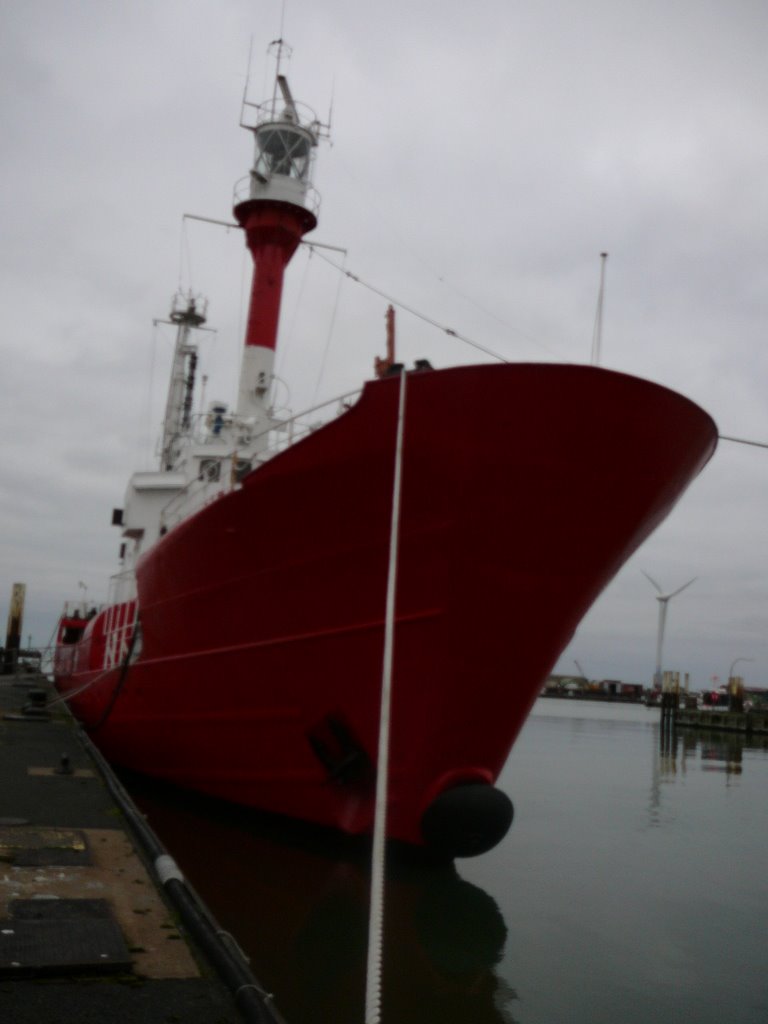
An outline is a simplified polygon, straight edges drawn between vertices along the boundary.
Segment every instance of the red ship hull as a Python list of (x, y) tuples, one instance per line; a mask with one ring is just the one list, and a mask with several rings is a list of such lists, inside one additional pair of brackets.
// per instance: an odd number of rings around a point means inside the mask
[[(442, 793), (467, 784), (493, 784), (542, 684), (587, 609), (632, 552), (665, 516), (714, 451), (717, 433), (711, 418), (684, 397), (637, 378), (589, 367), (523, 364), (417, 372), (407, 376), (392, 708), (388, 835), (414, 844), (424, 842), (423, 817)], [(241, 485), (175, 527), (142, 557), (137, 569), (141, 654), (104, 673), (106, 611), (92, 620), (80, 644), (59, 646), (56, 683), (65, 694), (94, 681), (69, 701), (104, 753), (114, 763), (236, 802), (362, 834), (371, 829), (382, 667), (385, 600), (399, 381), (396, 377), (368, 384), (354, 408), (248, 475)]]

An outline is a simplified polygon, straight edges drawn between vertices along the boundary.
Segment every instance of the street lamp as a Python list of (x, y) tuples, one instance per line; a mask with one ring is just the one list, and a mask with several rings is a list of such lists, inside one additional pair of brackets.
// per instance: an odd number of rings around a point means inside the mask
[(665, 595), (660, 585), (645, 572), (641, 571), (658, 592), (657, 599), (659, 603), (659, 610), (656, 659), (656, 666), (654, 676), (654, 689), (661, 689), (662, 681), (662, 652), (667, 610), (667, 606), (670, 600), (692, 584), (696, 579), (695, 577), (676, 590)]
[(736, 664), (740, 662), (751, 662), (755, 659), (744, 657), (738, 657), (734, 659), (730, 666), (728, 674), (729, 681), (733, 675), (733, 671)]

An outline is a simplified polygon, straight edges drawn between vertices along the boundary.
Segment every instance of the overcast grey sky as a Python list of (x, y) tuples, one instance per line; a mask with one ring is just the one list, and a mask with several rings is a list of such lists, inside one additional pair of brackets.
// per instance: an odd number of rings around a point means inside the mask
[[(768, 7), (763, 1), (481, 0), (477, 3), (287, 0), (283, 32), (295, 51), (288, 71), (294, 94), (325, 117), (333, 99), (333, 144), (321, 147), (315, 181), (323, 199), (317, 240), (347, 248), (347, 267), (386, 292), (510, 359), (589, 361), (601, 251), (609, 251), (602, 363), (676, 388), (708, 409), (723, 433), (768, 442), (768, 174)], [(194, 222), (181, 226), (184, 212), (229, 219), (232, 185), (249, 170), (252, 140), (237, 124), (252, 36), (251, 98), (259, 101), (270, 92), (266, 44), (281, 33), (279, 0), (137, 0), (124, 4), (66, 0), (0, 4), (2, 101), (0, 281), (3, 317), (0, 614), (4, 617), (13, 580), (28, 582), (25, 634), (45, 644), (66, 598), (104, 599), (120, 539), (108, 522), (133, 468), (152, 466), (173, 334), (152, 327), (180, 283), (207, 295), (215, 334), (202, 344), (209, 397), (233, 398), (249, 263), (239, 233)], [(698, 580), (670, 605), (664, 667), (690, 672), (698, 688), (739, 658), (748, 683), (768, 685), (768, 451), (721, 442), (717, 455), (674, 512), (601, 596), (559, 664), (569, 672), (577, 659), (590, 676), (649, 681), (655, 656), (656, 601), (642, 568), (671, 590), (697, 575)], [(285, 299), (278, 366), (295, 410), (359, 384), (384, 346), (384, 301), (341, 277), (321, 259), (299, 252), (292, 265)], [(397, 340), (404, 359), (427, 356), (438, 366), (477, 361), (477, 353), (401, 312)]]

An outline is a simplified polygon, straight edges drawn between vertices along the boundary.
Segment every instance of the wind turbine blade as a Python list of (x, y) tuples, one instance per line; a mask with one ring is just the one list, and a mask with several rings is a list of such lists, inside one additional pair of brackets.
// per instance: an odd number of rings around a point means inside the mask
[(660, 595), (663, 593), (662, 589), (658, 583), (648, 574), (643, 570), (641, 570), (642, 574), (648, 579)]
[(670, 599), (676, 596), (684, 590), (694, 582), (698, 579), (695, 577), (673, 592), (666, 596)]

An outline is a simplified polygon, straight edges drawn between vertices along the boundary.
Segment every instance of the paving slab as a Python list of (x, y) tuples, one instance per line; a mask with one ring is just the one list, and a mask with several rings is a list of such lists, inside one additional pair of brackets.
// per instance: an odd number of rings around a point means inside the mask
[(45, 706), (57, 696), (44, 676), (20, 684), (11, 677), (0, 677), (0, 1004), (3, 1020), (28, 1024), (128, 1024), (240, 1024), (245, 1018), (233, 995), (179, 918), (64, 704)]

